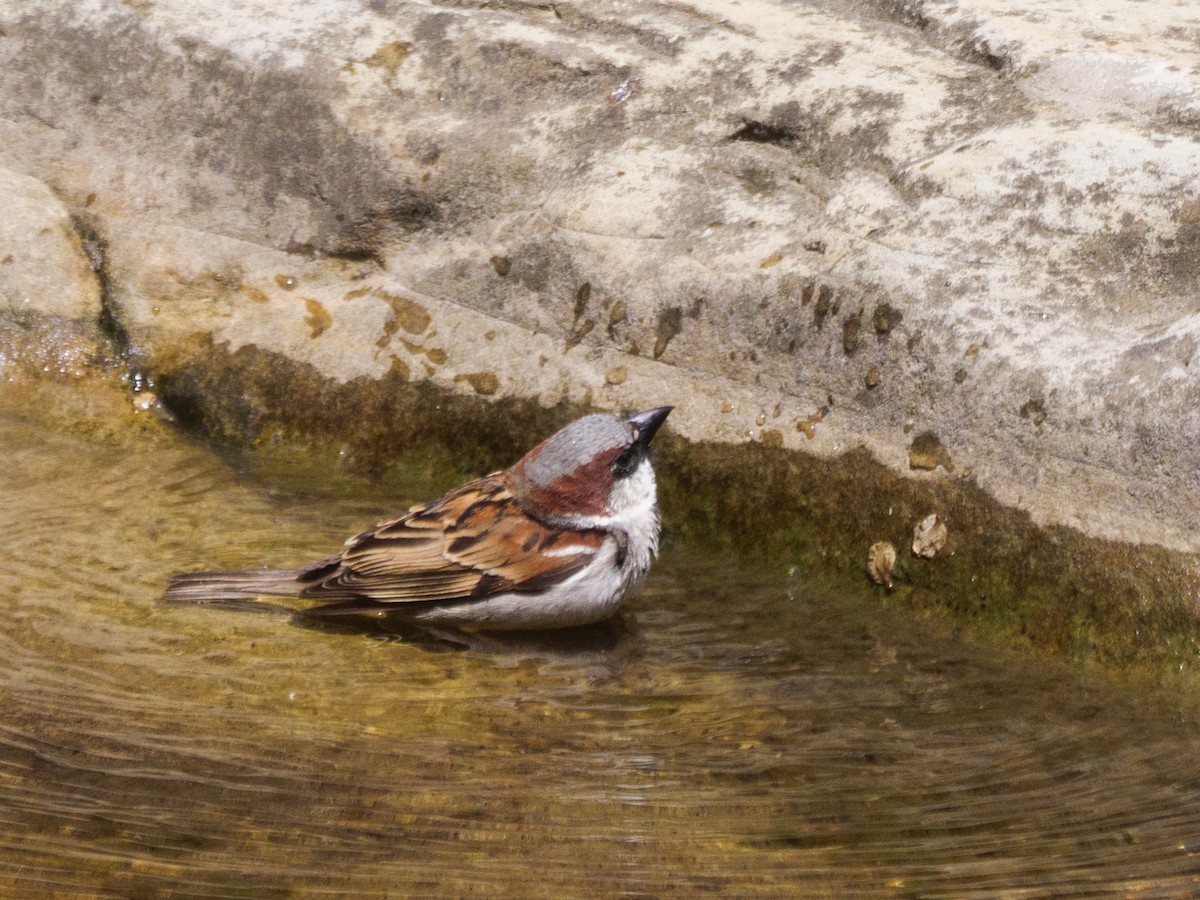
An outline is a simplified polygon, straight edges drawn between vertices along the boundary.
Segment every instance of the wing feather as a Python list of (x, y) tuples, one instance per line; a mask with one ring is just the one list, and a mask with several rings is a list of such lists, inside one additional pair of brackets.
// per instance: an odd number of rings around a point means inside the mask
[(303, 596), (319, 599), (362, 600), (383, 604), (451, 602), (480, 598), (503, 592), (545, 590), (578, 572), (594, 559), (604, 542), (604, 534), (595, 530), (571, 531), (547, 527), (522, 511), (498, 474), (468, 484), (431, 503), (422, 504), (351, 539), (341, 554), (309, 569)]

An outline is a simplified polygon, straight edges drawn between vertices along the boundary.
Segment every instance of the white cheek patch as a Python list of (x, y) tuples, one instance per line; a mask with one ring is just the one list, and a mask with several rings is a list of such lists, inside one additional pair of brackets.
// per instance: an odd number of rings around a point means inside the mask
[(614, 517), (626, 516), (656, 502), (656, 482), (652, 466), (648, 458), (643, 458), (633, 472), (628, 476), (615, 482), (609, 496), (609, 508)]

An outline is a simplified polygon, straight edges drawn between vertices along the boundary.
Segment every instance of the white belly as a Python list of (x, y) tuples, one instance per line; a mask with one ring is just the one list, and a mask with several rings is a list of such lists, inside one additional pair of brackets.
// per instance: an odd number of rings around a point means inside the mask
[(414, 615), (414, 621), (471, 630), (549, 629), (585, 625), (602, 621), (614, 615), (625, 598), (640, 588), (648, 570), (653, 548), (629, 548), (622, 566), (616, 566), (617, 541), (611, 537), (606, 539), (595, 559), (586, 567), (565, 581), (543, 592), (512, 592), (483, 599), (430, 608)]

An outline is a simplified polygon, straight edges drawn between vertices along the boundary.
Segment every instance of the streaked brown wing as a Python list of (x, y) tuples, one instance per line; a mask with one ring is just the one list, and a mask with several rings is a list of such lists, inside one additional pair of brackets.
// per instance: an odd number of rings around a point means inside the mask
[(401, 516), (381, 524), (352, 539), (342, 554), (311, 570), (304, 579), (310, 582), (303, 592), (306, 597), (333, 599), (359, 599), (382, 603), (405, 603), (475, 599), (512, 590), (538, 591), (562, 581), (591, 562), (603, 543), (604, 535), (597, 531), (564, 531), (547, 527), (523, 513), (497, 474), (465, 485), (435, 502), (416, 506)]

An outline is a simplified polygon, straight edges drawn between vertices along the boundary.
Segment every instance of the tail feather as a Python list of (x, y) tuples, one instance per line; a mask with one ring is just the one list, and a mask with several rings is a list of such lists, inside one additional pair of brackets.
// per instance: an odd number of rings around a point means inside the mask
[(281, 569), (261, 568), (244, 570), (195, 572), (172, 576), (169, 580), (164, 596), (164, 601), (176, 603), (208, 603), (250, 600), (261, 597), (298, 597), (304, 585), (297, 581), (306, 569)]

